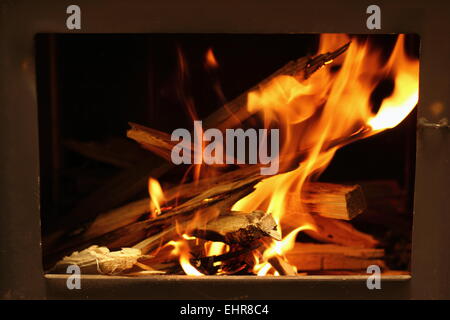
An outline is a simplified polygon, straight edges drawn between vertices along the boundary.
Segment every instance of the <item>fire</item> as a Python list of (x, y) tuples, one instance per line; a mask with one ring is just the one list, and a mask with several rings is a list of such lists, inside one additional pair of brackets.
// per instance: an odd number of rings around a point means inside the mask
[[(247, 108), (249, 112), (260, 112), (266, 127), (276, 124), (285, 132), (284, 145), (280, 153), (280, 160), (300, 150), (308, 150), (306, 158), (300, 163), (297, 169), (265, 179), (256, 186), (254, 192), (235, 203), (232, 209), (247, 212), (259, 209), (271, 212), (277, 221), (283, 225), (283, 218), (287, 209), (284, 200), (288, 192), (297, 192), (300, 196), (303, 185), (318, 176), (326, 167), (332, 159), (337, 148), (345, 144), (346, 138), (354, 137), (356, 132), (363, 132), (357, 136), (363, 138), (396, 126), (412, 111), (418, 101), (418, 78), (419, 66), (418, 61), (408, 58), (404, 50), (404, 36), (400, 35), (387, 63), (383, 64), (380, 54), (366, 43), (351, 42), (347, 51), (332, 63), (342, 66), (338, 72), (333, 72), (328, 68), (315, 73), (308, 79), (300, 81), (293, 77), (284, 75), (276, 77), (265, 86), (249, 93)], [(265, 261), (274, 254), (282, 255), (292, 247), (297, 233), (306, 228), (314, 228), (311, 220), (306, 213), (303, 221), (296, 221), (298, 228), (293, 231), (280, 242), (274, 242), (263, 254), (264, 261), (258, 264), (254, 271), (259, 275), (267, 274), (270, 269)], [(377, 113), (373, 114), (370, 99), (372, 93), (380, 81), (389, 77), (394, 80), (394, 89), (390, 97), (384, 99)], [(348, 36), (340, 35), (324, 34), (321, 38), (319, 53), (335, 50), (351, 40)], [(344, 141), (338, 146), (328, 145), (337, 139)]]
[(206, 65), (211, 68), (217, 68), (219, 65), (211, 48), (209, 48), (206, 53), (205, 58)]
[[(301, 150), (306, 155), (294, 165), (295, 169), (266, 178), (257, 184), (254, 191), (238, 201), (232, 206), (232, 210), (246, 212), (262, 210), (270, 213), (281, 227), (286, 223), (288, 218), (285, 198), (290, 193), (301, 195), (304, 185), (317, 178), (332, 160), (337, 149), (357, 139), (365, 138), (396, 126), (411, 113), (418, 101), (419, 62), (406, 56), (404, 48), (405, 36), (400, 34), (387, 62), (383, 60), (380, 52), (370, 46), (368, 42), (364, 43), (350, 39), (347, 35), (322, 34), (318, 54), (333, 51), (351, 41), (347, 51), (333, 61), (333, 65), (340, 68), (336, 71), (326, 66), (305, 79), (287, 75), (281, 75), (249, 93), (247, 99), (247, 110), (251, 115), (256, 113), (262, 117), (265, 128), (278, 127), (282, 133), (283, 142), (279, 155), (280, 169), (287, 165), (283, 160), (290, 159)], [(255, 252), (256, 263), (252, 271), (258, 275), (277, 274), (268, 261), (273, 256), (284, 258), (286, 253), (293, 248), (297, 234), (302, 231), (315, 229), (314, 221), (305, 208), (302, 221), (294, 221), (297, 227), (280, 241), (273, 241), (268, 244), (262, 253)], [(192, 265), (189, 244), (194, 238), (183, 234), (179, 241), (171, 241), (166, 244), (174, 247), (171, 254), (178, 257), (181, 265), (186, 274), (198, 276), (203, 274)], [(383, 100), (378, 111), (374, 114), (371, 95), (383, 79), (392, 79), (394, 86), (392, 94)], [(160, 204), (164, 199), (164, 195), (158, 182), (150, 177), (149, 184), (152, 216), (157, 216), (161, 211)], [(204, 247), (205, 256), (217, 256), (231, 249), (226, 245), (218, 242), (205, 242)], [(194, 219), (190, 221), (188, 229), (192, 229), (208, 221), (207, 215), (216, 217), (219, 213), (206, 210), (197, 212)], [(205, 60), (208, 67), (218, 67), (217, 62), (211, 49), (206, 52)], [(194, 171), (194, 180), (198, 179), (200, 174), (200, 166), (195, 166)], [(178, 234), (189, 231), (180, 230)], [(206, 203), (212, 199), (203, 199)]]
[(148, 181), (148, 190), (150, 198), (150, 209), (151, 217), (155, 217), (161, 213), (161, 208), (160, 204), (165, 201), (165, 199), (163, 191), (158, 181), (157, 180), (150, 177)]
[(407, 57), (402, 49), (403, 39), (402, 35), (402, 41), (397, 42), (396, 46), (390, 59), (383, 71), (387, 73), (391, 72), (395, 74), (395, 88), (392, 96), (384, 100), (377, 114), (369, 119), (368, 123), (374, 131), (379, 131), (397, 126), (414, 108), (417, 104), (418, 100), (419, 72), (419, 62), (416, 60), (412, 60)]
[(295, 241), (297, 235), (300, 231), (309, 230), (315, 230), (315, 227), (312, 225), (306, 224), (296, 228), (292, 231), (284, 238), (280, 241), (273, 241), (271, 246), (266, 250), (264, 252), (264, 258), (268, 259), (269, 258), (276, 255), (283, 256), (294, 247)]
[(208, 241), (209, 242), (205, 243), (205, 248), (206, 256), (211, 256), (220, 255), (229, 250), (228, 246), (224, 243), (220, 242), (216, 242)]
[(173, 248), (171, 254), (179, 257), (179, 262), (183, 270), (187, 275), (197, 276), (201, 276), (204, 274), (199, 271), (191, 264), (190, 259), (191, 257), (189, 249), (189, 243), (185, 240), (191, 238), (187, 235), (183, 234), (183, 239), (176, 241), (172, 240), (167, 243), (166, 246), (172, 246)]
[[(258, 276), (262, 276), (267, 275), (272, 268), (271, 264), (267, 261), (272, 257), (277, 256), (283, 258), (287, 252), (294, 248), (295, 241), (296, 237), (299, 232), (307, 230), (315, 230), (314, 226), (309, 224), (305, 224), (293, 230), (285, 237), (281, 241), (277, 241), (273, 240), (267, 249), (263, 252), (263, 262), (256, 256), (257, 263), (253, 270)], [(274, 275), (280, 275), (276, 272), (273, 272)]]

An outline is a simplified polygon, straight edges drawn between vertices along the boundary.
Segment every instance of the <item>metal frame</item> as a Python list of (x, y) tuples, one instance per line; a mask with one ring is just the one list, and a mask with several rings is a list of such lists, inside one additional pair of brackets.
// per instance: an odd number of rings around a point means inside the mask
[[(226, 33), (403, 33), (418, 33), (421, 37), (420, 96), (418, 118), (432, 124), (450, 117), (448, 105), (450, 100), (448, 71), (450, 67), (449, 23), (448, 19), (449, 3), (442, 1), (375, 1), (382, 9), (382, 29), (374, 32), (366, 29), (366, 8), (371, 3), (354, 0), (345, 2), (325, 0), (319, 2), (303, 1), (205, 1), (164, 1), (76, 0), (82, 11), (82, 29), (78, 31), (66, 30), (66, 8), (73, 2), (63, 1), (1, 0), (0, 39), (1, 90), (0, 95), (1, 167), (0, 230), (0, 298), (254, 298), (274, 298), (283, 299), (306, 298), (384, 298), (419, 299), (450, 298), (450, 256), (446, 247), (450, 241), (450, 217), (448, 203), (450, 198), (448, 126), (419, 125), (417, 147), (412, 266), (412, 279), (387, 279), (382, 282), (382, 290), (367, 290), (364, 278), (346, 277), (335, 278), (319, 277), (298, 278), (208, 277), (202, 279), (176, 276), (133, 279), (94, 277), (82, 277), (82, 290), (66, 290), (64, 276), (43, 275), (40, 241), (39, 198), (39, 159), (36, 91), (34, 65), (34, 35), (41, 32), (72, 33), (150, 33), (155, 32)], [(436, 108), (436, 103), (441, 103), (445, 108)]]

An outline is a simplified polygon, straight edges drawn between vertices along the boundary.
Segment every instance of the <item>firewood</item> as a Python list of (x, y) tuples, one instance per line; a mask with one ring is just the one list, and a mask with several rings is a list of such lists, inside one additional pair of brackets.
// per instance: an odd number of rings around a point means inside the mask
[[(236, 262), (240, 265), (246, 261), (249, 254), (253, 251), (257, 249), (262, 245), (262, 241), (255, 241), (252, 243), (247, 244), (243, 247), (239, 245), (230, 245), (230, 250), (223, 254), (218, 255), (201, 257), (197, 257), (190, 259), (191, 264), (196, 268), (206, 274), (216, 274), (220, 268), (222, 274), (234, 274), (236, 271), (236, 267), (240, 269)], [(247, 267), (251, 267), (251, 266), (247, 264)]]
[[(58, 245), (47, 250), (47, 258), (51, 260), (56, 259), (71, 252), (85, 248), (90, 245), (95, 244), (105, 246), (111, 249), (115, 249), (132, 246), (144, 239), (149, 238), (154, 239), (146, 244), (146, 250), (150, 251), (156, 249), (161, 243), (165, 239), (163, 230), (167, 230), (174, 226), (178, 223), (181, 229), (187, 221), (191, 221), (199, 210), (210, 210), (216, 212), (228, 212), (233, 204), (239, 199), (251, 192), (252, 186), (247, 184), (243, 187), (234, 187), (236, 182), (232, 182), (230, 188), (223, 189), (220, 187), (215, 190), (208, 190), (189, 200), (169, 210), (165, 213), (155, 218), (135, 222), (102, 234), (100, 229), (90, 231), (90, 234), (101, 234), (100, 236), (94, 238), (90, 237), (85, 237), (82, 233), (75, 237), (68, 238)], [(172, 237), (176, 235), (175, 231), (166, 233), (168, 238)], [(204, 216), (205, 222), (207, 222), (208, 212), (204, 212)]]
[[(226, 212), (220, 215), (215, 219), (206, 223), (204, 228), (195, 228), (187, 232), (196, 237), (211, 241), (220, 241), (229, 244), (239, 244), (245, 246), (258, 239), (264, 237), (271, 237), (277, 240), (281, 240), (281, 235), (278, 227), (272, 216), (260, 211), (256, 211), (248, 214), (235, 212)], [(171, 224), (162, 229), (146, 239), (134, 245), (133, 248), (140, 249), (143, 253), (147, 253), (157, 248), (167, 240), (177, 236), (178, 229), (184, 229), (189, 226), (189, 220), (178, 222), (178, 228)], [(157, 223), (153, 220), (146, 221), (133, 224), (125, 228), (129, 229), (134, 228), (138, 230)], [(117, 240), (123, 243), (123, 237), (117, 237)], [(118, 246), (114, 242), (110, 246)]]
[[(58, 239), (67, 232), (67, 230), (74, 226), (79, 227), (81, 223), (84, 223), (94, 215), (118, 205), (135, 195), (140, 191), (145, 189), (147, 182), (147, 177), (151, 176), (156, 178), (163, 174), (173, 166), (168, 163), (162, 163), (158, 165), (149, 164), (147, 160), (140, 165), (129, 169), (120, 174), (103, 187), (80, 202), (78, 206), (74, 208), (68, 217), (56, 224), (58, 232), (50, 236), (49, 239)], [(205, 127), (223, 127), (232, 119), (240, 118), (242, 120), (249, 115), (246, 109), (246, 100), (247, 92), (257, 88), (279, 75), (289, 75), (299, 77), (307, 77), (312, 73), (341, 54), (348, 48), (348, 44), (331, 53), (322, 54), (313, 59), (305, 58), (301, 58), (295, 61), (292, 61), (280, 69), (257, 85), (222, 107), (205, 119)], [(156, 146), (154, 152), (161, 155), (161, 153), (166, 154), (163, 158), (167, 158), (167, 150), (173, 145), (167, 141), (167, 135), (154, 131), (147, 142), (152, 141), (150, 144)], [(51, 246), (53, 241), (44, 241), (44, 246)], [(152, 129), (147, 129), (147, 133), (152, 132)], [(247, 116), (237, 115), (245, 113)]]
[[(179, 236), (175, 227), (176, 226), (168, 226), (161, 231), (141, 241), (132, 247), (138, 249), (143, 253), (147, 253), (151, 252), (161, 246), (167, 241), (176, 237)], [(136, 224), (132, 226), (138, 226), (142, 224), (136, 225)], [(113, 245), (115, 244), (110, 244)]]
[(296, 243), (293, 249), (286, 254), (287, 260), (292, 264), (296, 266), (299, 271), (306, 271), (343, 270), (366, 270), (369, 265), (378, 265), (381, 269), (385, 268), (385, 264), (383, 260), (384, 254), (384, 249), (362, 248), (346, 247), (342, 246), (325, 244)]
[(88, 142), (73, 140), (65, 140), (62, 142), (64, 147), (85, 157), (100, 162), (110, 164), (116, 167), (125, 169), (134, 166), (148, 156), (143, 150), (127, 139), (123, 138), (114, 138), (103, 141), (88, 141)]
[[(362, 197), (361, 190), (358, 186), (345, 186), (330, 184), (317, 183), (313, 182), (306, 185), (306, 190), (310, 190), (308, 203), (302, 203), (315, 214), (326, 215), (329, 213), (323, 209), (327, 208), (336, 212), (341, 212), (341, 218), (349, 216), (343, 208), (353, 207), (355, 212), (362, 211), (362, 201), (358, 202), (357, 198)], [(200, 195), (200, 198), (209, 196), (204, 191), (218, 190), (217, 187), (221, 186), (224, 191), (227, 188), (238, 188), (248, 180), (249, 184), (252, 180), (251, 170), (237, 170), (217, 177), (202, 179), (196, 182), (179, 185), (164, 192), (167, 204), (170, 208), (171, 201), (176, 199), (180, 202), (193, 197)], [(142, 216), (149, 213), (149, 199), (142, 199), (99, 215), (96, 219), (81, 236), (86, 240), (96, 237), (122, 227), (135, 221)], [(300, 196), (294, 196), (294, 194), (289, 194), (286, 198), (288, 211), (286, 219), (293, 219), (296, 224), (297, 221), (296, 216), (301, 210), (301, 201)], [(327, 200), (331, 198), (336, 199), (333, 204)], [(238, 182), (237, 184), (231, 185), (224, 182), (228, 181), (231, 183)], [(322, 207), (322, 199), (324, 199), (324, 204)], [(243, 178), (248, 175), (247, 180)], [(218, 194), (214, 192), (214, 197)], [(311, 210), (318, 207), (320, 209)], [(334, 210), (332, 204), (336, 207)], [(347, 189), (349, 192), (345, 193)]]
[(161, 174), (171, 167), (168, 163), (158, 166), (158, 170), (155, 169), (155, 159), (145, 159), (139, 164), (123, 171), (115, 176), (98, 190), (89, 195), (88, 197), (80, 201), (76, 207), (66, 216), (58, 221), (56, 221), (46, 233), (43, 240), (43, 249), (45, 254), (54, 250), (57, 245), (67, 237), (84, 232), (88, 223), (93, 221), (96, 215), (121, 205), (127, 200), (138, 193), (143, 191), (148, 182), (148, 178), (150, 175), (156, 178)]
[(297, 271), (294, 266), (292, 266), (289, 262), (285, 261), (282, 257), (281, 257), (277, 255), (274, 256), (269, 258), (268, 261), (272, 266), (280, 275), (285, 276), (293, 276), (297, 275)]
[(308, 219), (312, 220), (316, 230), (305, 230), (304, 232), (310, 237), (321, 242), (337, 244), (344, 246), (367, 248), (372, 248), (377, 246), (379, 242), (371, 235), (359, 231), (349, 223), (341, 220), (326, 218), (319, 215), (310, 215), (305, 213), (297, 212), (293, 213), (289, 212), (289, 219), (282, 219), (281, 224), (283, 232), (287, 233), (299, 226), (298, 225), (298, 221), (304, 221)]
[(139, 143), (143, 147), (151, 151), (158, 155), (164, 159), (170, 161), (171, 157), (171, 151), (173, 147), (178, 143), (170, 140), (172, 139), (169, 134), (150, 128), (137, 124), (129, 122), (131, 129), (127, 131), (127, 137), (134, 140)]
[(236, 244), (245, 245), (263, 237), (271, 237), (277, 240), (281, 240), (281, 234), (279, 228), (272, 216), (261, 211), (255, 211), (251, 213), (231, 212), (221, 215), (217, 218), (207, 223), (204, 228), (196, 228), (190, 233), (196, 237), (212, 241), (218, 241), (230, 244)]
[[(100, 189), (93, 193), (83, 200), (71, 211), (69, 215), (62, 220), (58, 222), (53, 230), (58, 230), (49, 237), (50, 241), (44, 241), (43, 245), (51, 247), (57, 239), (69, 232), (73, 227), (78, 228), (83, 224), (92, 219), (95, 215), (113, 208), (128, 200), (146, 188), (147, 182), (147, 178), (150, 176), (157, 178), (168, 171), (173, 165), (160, 161), (157, 163), (149, 163), (149, 161), (144, 161), (140, 164), (130, 168), (119, 174)], [(228, 124), (246, 119), (250, 115), (247, 111), (246, 105), (247, 93), (267, 83), (277, 76), (282, 75), (288, 75), (297, 77), (299, 79), (306, 78), (326, 64), (328, 65), (334, 58), (340, 55), (347, 49), (349, 44), (347, 44), (333, 52), (321, 54), (313, 58), (305, 57), (290, 62), (259, 83), (236, 98), (218, 109), (204, 120), (205, 127), (210, 128), (228, 127)]]
[(311, 230), (306, 230), (305, 233), (317, 240), (324, 242), (337, 244), (345, 246), (349, 246), (365, 248), (372, 248), (377, 246), (379, 242), (372, 236), (366, 233), (359, 231), (349, 223), (344, 221), (326, 218), (316, 215), (312, 217), (315, 222), (317, 231)]
[(238, 250), (232, 251), (219, 255), (196, 258), (191, 259), (191, 263), (195, 265), (200, 266), (203, 264), (211, 264), (215, 262), (221, 262), (225, 261), (229, 259), (233, 259), (254, 250), (258, 249), (262, 244), (262, 242), (256, 241), (255, 242), (245, 246), (246, 247), (241, 248)]
[(119, 228), (137, 221), (136, 220), (140, 217), (145, 214), (149, 214), (150, 209), (149, 202), (148, 198), (132, 202), (131, 202), (123, 206), (104, 213), (99, 215), (95, 220), (81, 236), (86, 240), (91, 239)]

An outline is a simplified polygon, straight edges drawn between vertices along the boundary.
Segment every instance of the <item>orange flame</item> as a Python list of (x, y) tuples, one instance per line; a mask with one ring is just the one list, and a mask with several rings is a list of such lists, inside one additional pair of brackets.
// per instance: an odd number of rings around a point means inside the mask
[(220, 242), (216, 242), (208, 241), (209, 242), (205, 243), (205, 248), (206, 256), (213, 256), (220, 255), (229, 250), (229, 246), (224, 243)]
[[(285, 237), (280, 241), (272, 241), (271, 245), (264, 251), (262, 262), (258, 257), (254, 257), (257, 259), (257, 263), (252, 270), (259, 276), (267, 275), (272, 268), (271, 264), (267, 261), (274, 256), (284, 257), (286, 253), (293, 249), (295, 244), (295, 240), (298, 233), (302, 231), (309, 230), (314, 230), (316, 229), (313, 225), (305, 224), (293, 230)], [(279, 275), (276, 271), (273, 275)]]
[(211, 48), (209, 48), (206, 53), (205, 57), (206, 65), (211, 68), (217, 68), (219, 65)]
[(393, 73), (395, 78), (395, 86), (393, 94), (388, 98), (384, 100), (377, 114), (369, 119), (368, 123), (374, 131), (379, 131), (395, 127), (406, 118), (418, 103), (419, 69), (419, 64), (418, 60), (412, 60), (408, 58), (402, 48), (405, 36), (401, 35), (400, 41), (398, 41), (390, 58), (383, 71), (386, 73)]
[[(368, 43), (360, 43), (353, 41), (346, 52), (333, 61), (333, 64), (342, 66), (338, 72), (333, 72), (328, 68), (324, 68), (304, 81), (287, 75), (278, 76), (265, 85), (249, 93), (247, 108), (250, 112), (261, 112), (266, 128), (275, 122), (283, 131), (285, 136), (279, 157), (282, 159), (300, 150), (307, 150), (306, 158), (300, 163), (297, 169), (265, 179), (255, 186), (255, 191), (234, 204), (232, 210), (250, 212), (254, 210), (264, 210), (272, 213), (276, 220), (283, 225), (283, 218), (287, 210), (285, 198), (290, 191), (300, 195), (303, 185), (322, 172), (332, 159), (338, 146), (329, 146), (330, 142), (352, 136), (356, 132), (364, 128), (364, 133), (360, 138), (366, 137), (397, 125), (413, 110), (418, 100), (418, 79), (419, 61), (408, 58), (404, 51), (404, 36), (400, 35), (388, 61), (383, 65), (380, 53), (369, 47)], [(272, 255), (286, 252), (293, 245), (296, 233), (305, 228), (312, 228), (313, 222), (309, 215), (305, 213), (303, 221), (295, 221), (299, 227), (281, 241), (273, 243), (266, 251), (263, 256), (265, 260)], [(394, 89), (392, 95), (384, 99), (378, 112), (373, 114), (370, 99), (372, 93), (380, 81), (388, 77), (394, 78)], [(335, 50), (349, 41), (349, 37), (344, 35), (323, 34), (319, 47), (319, 54)], [(262, 261), (254, 268), (258, 275), (266, 274), (271, 269)]]
[(148, 181), (148, 190), (150, 198), (150, 209), (151, 217), (153, 218), (160, 214), (161, 212), (161, 208), (160, 204), (165, 201), (165, 199), (163, 191), (159, 183), (156, 179), (150, 177)]
[[(300, 195), (305, 184), (314, 179), (328, 166), (338, 148), (357, 138), (362, 139), (398, 125), (414, 108), (418, 101), (419, 62), (408, 57), (404, 50), (404, 35), (400, 35), (387, 62), (383, 62), (381, 54), (367, 43), (352, 41), (347, 51), (332, 62), (333, 66), (340, 66), (338, 72), (326, 67), (314, 73), (307, 79), (285, 75), (278, 76), (248, 94), (247, 101), (247, 109), (249, 113), (261, 113), (266, 128), (277, 126), (281, 129), (283, 140), (278, 159), (290, 159), (301, 150), (307, 152), (296, 169), (264, 179), (256, 185), (254, 191), (234, 204), (231, 210), (247, 212), (258, 210), (270, 212), (279, 225), (292, 225), (292, 221), (287, 221), (286, 197), (290, 192)], [(267, 260), (276, 255), (283, 257), (294, 246), (296, 235), (303, 230), (315, 230), (314, 221), (305, 208), (300, 208), (303, 212), (301, 221), (295, 221), (296, 228), (280, 241), (272, 241), (261, 255), (255, 252), (256, 263), (253, 270), (257, 275), (278, 274)], [(207, 208), (197, 212), (195, 216), (183, 230), (177, 230), (182, 237), (177, 241), (171, 241), (166, 244), (174, 247), (172, 254), (178, 256), (181, 265), (186, 274), (199, 276), (203, 274), (190, 263), (189, 242), (194, 239), (182, 233), (198, 227), (219, 214)], [(394, 85), (393, 93), (383, 100), (377, 113), (372, 112), (371, 96), (378, 84), (386, 78), (392, 78)], [(319, 46), (319, 54), (336, 50), (351, 39), (346, 35), (340, 34), (322, 34)], [(160, 204), (164, 199), (162, 191), (156, 180), (149, 179), (149, 188), (152, 213), (159, 214)], [(230, 248), (222, 243), (206, 242), (204, 246), (207, 256), (220, 255)], [(206, 52), (206, 63), (208, 67), (218, 67), (217, 62), (211, 49)], [(201, 166), (197, 164), (194, 168), (194, 179), (199, 179)], [(197, 119), (196, 113), (190, 112), (193, 119)], [(292, 165), (280, 162), (281, 166)], [(343, 141), (334, 145), (332, 141)]]

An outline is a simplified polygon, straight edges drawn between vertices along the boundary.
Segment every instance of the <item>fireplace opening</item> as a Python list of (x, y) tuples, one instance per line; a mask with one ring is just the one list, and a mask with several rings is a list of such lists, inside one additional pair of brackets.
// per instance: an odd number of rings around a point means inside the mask
[(144, 276), (191, 275), (253, 275), (257, 276), (368, 275), (368, 266), (376, 266), (385, 275), (409, 275), (413, 212), (416, 141), (416, 107), (418, 96), (419, 40), (417, 35), (262, 34), (38, 34), (35, 41), (39, 116), (41, 226), (44, 268), (50, 273), (66, 273), (67, 267), (76, 263), (84, 274)]

